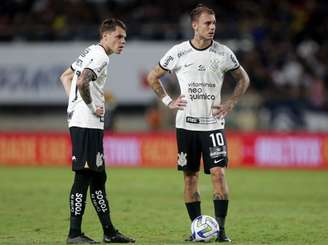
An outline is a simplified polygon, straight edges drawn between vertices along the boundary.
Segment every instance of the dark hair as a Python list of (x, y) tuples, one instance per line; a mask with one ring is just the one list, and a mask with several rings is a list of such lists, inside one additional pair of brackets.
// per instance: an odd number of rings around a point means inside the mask
[(203, 12), (204, 14), (204, 12), (210, 15), (215, 15), (215, 14), (214, 10), (202, 4), (198, 4), (190, 13), (190, 14), (191, 21), (199, 20), (198, 19)]
[(108, 18), (104, 20), (100, 26), (99, 30), (100, 38), (101, 38), (103, 33), (107, 31), (110, 32), (111, 32), (115, 31), (116, 27), (117, 26), (118, 26), (125, 30), (127, 29), (126, 26), (123, 21), (120, 20), (115, 18)]

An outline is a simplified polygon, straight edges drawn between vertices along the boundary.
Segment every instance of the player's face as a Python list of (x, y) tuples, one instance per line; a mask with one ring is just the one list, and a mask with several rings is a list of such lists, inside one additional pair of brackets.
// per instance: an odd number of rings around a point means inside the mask
[(207, 13), (203, 13), (199, 16), (198, 20), (193, 21), (192, 25), (194, 30), (198, 35), (201, 38), (207, 40), (213, 40), (215, 33), (216, 26), (216, 22), (215, 15), (211, 15)]
[(125, 46), (126, 40), (126, 31), (122, 28), (118, 26), (117, 26), (114, 32), (108, 32), (104, 33), (103, 37), (104, 45), (107, 46), (112, 53), (120, 54), (123, 50)]

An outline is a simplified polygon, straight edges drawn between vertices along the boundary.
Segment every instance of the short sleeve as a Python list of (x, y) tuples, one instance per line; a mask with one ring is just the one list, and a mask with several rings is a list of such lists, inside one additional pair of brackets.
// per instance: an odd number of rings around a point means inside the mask
[(108, 56), (101, 52), (99, 52), (95, 50), (90, 54), (90, 58), (89, 61), (84, 68), (92, 69), (91, 70), (95, 73), (97, 77), (105, 70), (108, 64)]
[(225, 63), (225, 72), (231, 71), (239, 68), (240, 66), (240, 65), (234, 53), (227, 47), (224, 48), (226, 48)]
[(160, 67), (164, 69), (165, 70), (172, 71), (174, 70), (176, 66), (178, 61), (177, 52), (176, 46), (173, 46), (161, 59), (159, 63)]
[(74, 61), (71, 65), (71, 67), (70, 68), (74, 71), (78, 69), (77, 66), (77, 61)]

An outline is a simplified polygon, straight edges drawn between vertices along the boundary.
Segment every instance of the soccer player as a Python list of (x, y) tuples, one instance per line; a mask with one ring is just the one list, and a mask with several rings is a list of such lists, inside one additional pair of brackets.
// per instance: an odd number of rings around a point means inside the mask
[[(225, 176), (225, 168), (228, 164), (226, 140), (224, 135), (225, 117), (233, 108), (239, 99), (245, 92), (249, 85), (249, 78), (245, 70), (240, 65), (233, 52), (226, 46), (213, 40), (215, 34), (216, 24), (215, 14), (213, 10), (204, 5), (198, 5), (190, 13), (194, 36), (192, 40), (183, 42), (174, 46), (163, 56), (158, 65), (148, 73), (148, 82), (162, 102), (171, 109), (178, 109), (176, 117), (176, 131), (178, 151), (178, 159), (177, 164), (178, 170), (182, 170), (184, 174), (184, 200), (191, 221), (201, 214), (201, 202), (198, 184), (201, 156), (204, 163), (204, 172), (211, 175), (213, 190), (214, 213), (220, 228), (217, 242), (232, 242), (225, 232), (225, 220), (228, 208), (228, 187)], [(162, 85), (160, 79), (167, 71), (175, 72), (180, 86), (181, 95), (174, 99), (169, 96)], [(226, 72), (230, 72), (237, 83), (231, 96), (222, 103), (221, 99), (221, 89), (224, 77)], [(191, 236), (186, 240), (192, 240)]]
[(133, 243), (136, 241), (124, 235), (114, 228), (110, 216), (110, 209), (106, 195), (105, 185), (106, 179), (105, 165), (103, 155), (103, 139), (105, 102), (103, 89), (107, 78), (107, 68), (109, 61), (109, 54), (121, 54), (126, 42), (126, 27), (124, 23), (117, 19), (105, 19), (100, 27), (100, 43), (87, 47), (70, 67), (64, 71), (60, 78), (63, 84), (66, 93), (69, 97), (68, 108), (68, 121), (72, 145), (72, 168), (75, 172), (75, 176), (70, 195), (70, 227), (67, 240), (67, 244), (85, 243), (90, 244), (97, 243), (96, 241), (88, 237), (81, 232), (81, 227), (82, 219), (86, 204), (86, 198), (88, 187), (90, 187), (90, 196), (93, 204), (103, 228), (104, 235), (103, 242), (108, 243)]

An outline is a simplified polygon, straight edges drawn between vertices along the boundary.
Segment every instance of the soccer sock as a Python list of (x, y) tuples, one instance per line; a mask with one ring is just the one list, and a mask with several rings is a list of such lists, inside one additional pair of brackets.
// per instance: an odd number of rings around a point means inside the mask
[(106, 175), (105, 170), (104, 172), (98, 173), (94, 173), (90, 186), (90, 193), (93, 205), (96, 211), (103, 228), (104, 234), (109, 236), (115, 234), (115, 229), (112, 223), (110, 216), (110, 209), (108, 201), (106, 195), (105, 185), (106, 179)]
[(81, 171), (77, 171), (75, 174), (74, 182), (71, 189), (70, 196), (70, 224), (69, 237), (75, 237), (80, 235), (81, 234), (81, 230), (82, 216), (83, 216), (86, 204), (86, 198), (88, 186), (90, 181), (90, 177), (88, 173), (88, 172)]
[(224, 231), (225, 227), (224, 229), (225, 223), (225, 219), (227, 215), (228, 207), (228, 200), (213, 200), (214, 203), (215, 217), (219, 225), (220, 230)]
[(190, 218), (191, 222), (192, 221), (197, 217), (201, 215), (201, 202), (199, 201), (195, 201), (197, 202), (193, 202), (185, 203), (186, 209), (187, 207), (188, 214)]

